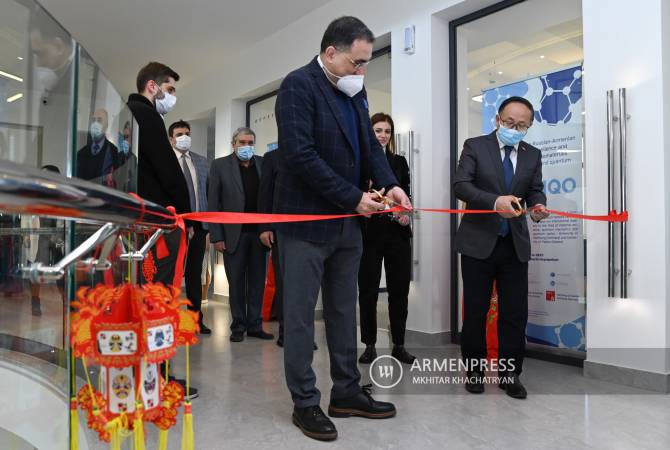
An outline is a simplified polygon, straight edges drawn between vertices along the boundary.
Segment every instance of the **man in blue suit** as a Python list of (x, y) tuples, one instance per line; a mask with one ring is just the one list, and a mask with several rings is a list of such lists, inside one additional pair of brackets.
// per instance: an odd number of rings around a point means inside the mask
[[(372, 129), (363, 78), (372, 54), (374, 35), (361, 21), (353, 17), (342, 17), (332, 22), (324, 33), (319, 54), (307, 65), (289, 74), (281, 85), (276, 104), (280, 163), (273, 208), (276, 213), (313, 214), (369, 213), (385, 208), (376, 195), (367, 193), (366, 181), (372, 179), (376, 185), (383, 186), (388, 197), (409, 209), (411, 205), (407, 196), (398, 185)], [(361, 222), (356, 218), (310, 222), (277, 225), (284, 290), (284, 358), (287, 383), (294, 403), (293, 422), (309, 437), (322, 440), (334, 440), (338, 430), (320, 408), (320, 393), (315, 384), (316, 378), (312, 368), (314, 328), (314, 309), (321, 289), (333, 387), (328, 412), (331, 417), (361, 416), (368, 418), (385, 418), (395, 416), (394, 404), (375, 401), (368, 390), (361, 389), (356, 360), (356, 321), (357, 277), (362, 250)]]
[[(209, 161), (204, 157), (191, 151), (191, 128), (188, 122), (181, 120), (170, 125), (168, 132), (171, 143), (185, 177), (192, 212), (199, 212), (208, 211), (207, 202), (207, 188), (209, 169)], [(200, 334), (208, 335), (212, 332), (204, 323), (201, 308), (202, 297), (201, 278), (202, 266), (206, 248), (206, 237), (208, 233), (207, 224), (200, 222), (191, 222), (188, 232), (189, 237), (187, 258), (185, 266), (184, 276), (186, 288), (186, 296), (192, 303), (189, 309), (199, 313)]]

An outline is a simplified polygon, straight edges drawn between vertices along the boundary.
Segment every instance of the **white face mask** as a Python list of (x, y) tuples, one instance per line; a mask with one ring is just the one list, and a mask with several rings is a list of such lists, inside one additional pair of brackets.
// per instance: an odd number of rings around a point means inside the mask
[(191, 146), (191, 140), (190, 136), (186, 135), (183, 135), (176, 138), (176, 142), (175, 147), (179, 150), (183, 152), (190, 150)]
[(336, 85), (338, 89), (346, 94), (350, 97), (352, 97), (359, 93), (363, 89), (364, 81), (364, 75), (354, 75), (338, 76), (329, 71), (321, 61), (319, 58), (319, 62), (323, 70), (328, 74), (337, 79)]
[(162, 98), (156, 98), (156, 109), (159, 114), (163, 115), (167, 114), (171, 110), (172, 110), (175, 105), (177, 100), (176, 96), (173, 95), (167, 92), (165, 92)]

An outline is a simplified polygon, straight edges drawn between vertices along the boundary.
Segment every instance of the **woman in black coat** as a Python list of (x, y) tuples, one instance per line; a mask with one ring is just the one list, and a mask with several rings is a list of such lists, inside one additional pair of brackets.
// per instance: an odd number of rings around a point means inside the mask
[[(385, 267), (389, 306), (390, 326), (393, 345), (392, 356), (404, 363), (411, 364), (416, 358), (407, 352), (404, 346), (405, 333), (408, 310), (408, 299), (411, 271), (411, 230), (409, 226), (409, 216), (403, 214), (397, 218), (390, 214), (377, 214), (366, 220), (366, 224), (363, 234), (363, 253), (359, 273), (359, 299), (361, 340), (367, 347), (358, 362), (369, 364), (377, 357), (375, 346), (377, 329), (376, 310), (383, 261)], [(408, 164), (404, 157), (396, 154), (393, 119), (387, 114), (379, 112), (370, 118), (376, 136), (386, 154), (389, 163), (402, 189), (410, 195), (410, 176)], [(380, 190), (381, 186), (372, 186), (375, 190)]]

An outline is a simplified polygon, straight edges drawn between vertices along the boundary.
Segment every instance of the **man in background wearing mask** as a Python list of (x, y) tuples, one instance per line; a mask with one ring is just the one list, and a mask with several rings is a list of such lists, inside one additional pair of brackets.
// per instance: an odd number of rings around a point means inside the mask
[[(175, 92), (175, 84), (181, 77), (169, 67), (159, 62), (150, 62), (139, 71), (136, 81), (137, 92), (129, 96), (127, 104), (138, 124), (139, 130), (138, 155), (138, 170), (137, 193), (143, 198), (163, 206), (173, 206), (178, 214), (191, 212), (188, 186), (179, 162), (168, 136), (162, 116), (169, 111), (169, 105), (173, 106), (176, 101)], [(163, 235), (169, 254), (159, 259), (156, 244), (151, 249), (157, 270), (153, 278), (153, 282), (159, 282), (165, 285), (173, 285), (177, 256), (181, 238), (181, 231), (177, 229)], [(191, 391), (185, 394), (189, 399), (197, 396), (197, 389), (191, 387)]]
[[(209, 163), (205, 157), (191, 151), (191, 128), (188, 122), (181, 120), (170, 125), (168, 131), (169, 137), (187, 183), (191, 212), (200, 212), (207, 211), (207, 187), (209, 168)], [(211, 330), (203, 324), (203, 316), (201, 308), (202, 297), (201, 280), (202, 266), (206, 248), (207, 224), (199, 222), (194, 222), (188, 230), (189, 236), (187, 256), (184, 275), (187, 297), (191, 302), (188, 309), (199, 313), (199, 319), (200, 333), (206, 335), (211, 334)]]
[[(254, 224), (210, 224), (210, 239), (216, 250), (223, 253), (225, 270), (228, 279), (230, 292), (229, 299), (232, 318), (230, 342), (240, 342), (244, 340), (244, 332), (250, 337), (269, 340), (275, 337), (262, 329), (262, 306), (265, 281), (267, 255), (258, 237), (258, 226)], [(261, 156), (255, 156), (255, 133), (250, 128), (242, 127), (235, 131), (232, 138), (233, 154), (214, 160), (209, 174), (208, 206), (210, 211), (242, 212), (251, 213), (258, 213), (258, 198), (262, 160)]]
[(462, 356), (468, 367), (466, 390), (472, 393), (484, 393), (483, 375), (485, 370), (481, 362), (486, 360), (486, 317), (495, 280), (499, 300), (498, 335), (500, 369), (498, 374), (502, 379), (500, 386), (511, 398), (526, 399), (527, 392), (519, 380), (525, 351), (525, 333), (528, 315), (528, 262), (530, 258), (530, 241), (526, 216), (522, 211), (529, 207), (531, 219), (537, 222), (547, 217), (546, 197), (543, 191), (541, 151), (522, 140), (533, 121), (534, 109), (529, 101), (520, 97), (510, 97), (501, 103), (496, 120), (498, 129), (490, 134), (466, 140), (455, 176), (454, 189), (456, 197), (467, 204), (467, 209), (482, 210), (496, 209), (499, 215), (473, 214), (464, 216), (456, 235), (456, 249), (461, 255), (464, 301), (464, 313), (461, 342)]
[[(315, 214), (371, 213), (386, 208), (377, 195), (368, 193), (367, 180), (372, 179), (394, 201), (408, 209), (412, 207), (407, 195), (402, 191), (374, 134), (369, 117), (367, 96), (362, 84), (366, 68), (372, 57), (374, 35), (361, 21), (353, 17), (342, 17), (332, 22), (323, 35), (320, 54), (307, 65), (287, 75), (280, 88), (275, 109), (278, 128), (280, 169), (276, 185), (274, 208), (276, 213)], [(374, 400), (369, 391), (361, 388), (357, 360), (357, 325), (356, 320), (357, 280), (362, 250), (361, 222), (356, 217), (340, 220), (277, 224), (281, 271), (283, 276), (284, 326), (284, 360), (287, 383), (294, 403), (293, 422), (306, 435), (314, 439), (331, 440), (337, 438), (337, 429), (320, 408), (320, 395), (311, 363), (313, 358), (314, 314), (318, 293), (322, 292), (324, 320), (330, 359), (332, 386), (328, 411), (331, 417), (359, 416), (369, 418), (389, 418), (397, 414), (393, 404)]]
[(117, 147), (107, 139), (106, 134), (108, 126), (108, 114), (106, 110), (102, 109), (97, 109), (91, 117), (90, 122), (87, 144), (77, 152), (76, 173), (78, 178), (94, 181), (113, 188), (117, 187), (113, 176), (116, 169), (121, 166), (122, 162), (121, 156)]

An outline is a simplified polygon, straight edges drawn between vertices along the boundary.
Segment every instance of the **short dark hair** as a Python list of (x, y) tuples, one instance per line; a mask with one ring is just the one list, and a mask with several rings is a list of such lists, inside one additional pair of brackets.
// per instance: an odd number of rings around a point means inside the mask
[(323, 53), (330, 45), (341, 51), (348, 50), (356, 40), (364, 40), (370, 43), (374, 43), (375, 38), (372, 32), (362, 21), (355, 17), (349, 16), (345, 16), (334, 20), (328, 26), (322, 38), (320, 51)]
[(169, 126), (169, 137), (173, 137), (173, 131), (177, 128), (187, 128), (190, 132), (191, 128), (190, 124), (182, 119), (178, 121), (173, 123)]
[(500, 105), (498, 109), (498, 115), (500, 115), (506, 106), (511, 103), (521, 103), (529, 109), (531, 113), (531, 124), (534, 119), (534, 115), (535, 111), (531, 102), (524, 98), (519, 96), (513, 96), (504, 100)]
[(167, 82), (170, 77), (177, 81), (180, 79), (179, 75), (172, 69), (168, 66), (158, 62), (150, 62), (140, 70), (137, 76), (136, 83), (138, 93), (142, 93), (145, 89), (148, 82), (152, 80), (159, 84)]

